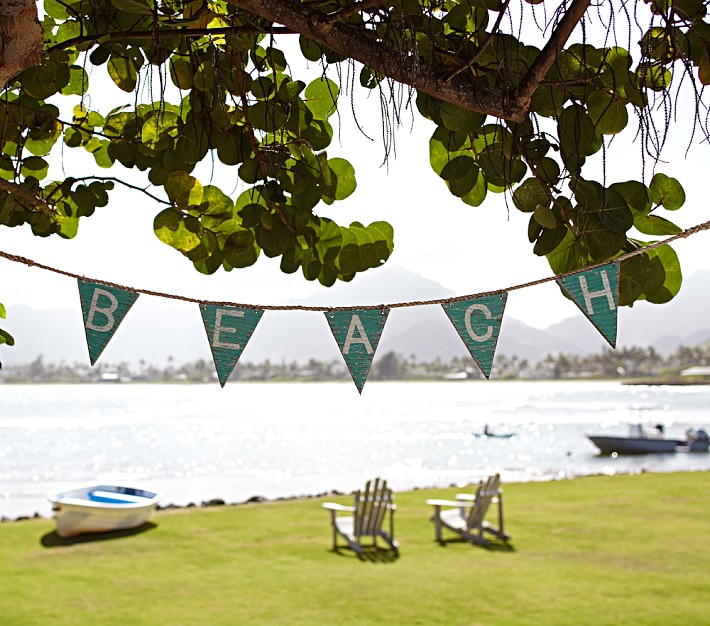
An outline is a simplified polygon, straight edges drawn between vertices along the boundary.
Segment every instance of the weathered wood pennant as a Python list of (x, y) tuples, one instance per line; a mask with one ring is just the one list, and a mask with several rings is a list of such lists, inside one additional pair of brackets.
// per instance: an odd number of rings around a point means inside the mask
[(490, 377), (494, 357), (508, 293), (494, 295), (474, 298), (442, 304), (444, 310), (462, 339), (472, 357), (486, 378)]
[(128, 311), (138, 298), (138, 293), (121, 289), (116, 287), (91, 282), (78, 279), (78, 284), (84, 324), (91, 365), (94, 365), (105, 348)]
[(600, 332), (613, 348), (615, 348), (617, 332), (617, 325), (619, 270), (617, 263), (612, 263), (604, 266), (562, 278), (556, 281)]
[(364, 309), (360, 310), (334, 311), (325, 312), (326, 318), (359, 393), (361, 393), (366, 380), (390, 309)]
[(205, 304), (201, 304), (200, 309), (220, 384), (223, 388), (231, 374), (263, 313), (263, 309), (241, 308)]

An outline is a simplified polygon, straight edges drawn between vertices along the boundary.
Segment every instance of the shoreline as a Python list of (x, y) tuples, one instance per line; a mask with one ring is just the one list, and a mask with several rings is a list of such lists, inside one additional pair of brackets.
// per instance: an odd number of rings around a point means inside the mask
[[(240, 501), (228, 501), (219, 497), (212, 498), (198, 502), (189, 502), (185, 504), (170, 503), (157, 505), (156, 511), (164, 511), (186, 509), (202, 509), (220, 507), (236, 507), (255, 504), (310, 500), (328, 497), (342, 497), (352, 494), (335, 489), (313, 494), (305, 494), (268, 498), (264, 496), (256, 495)], [(593, 473), (567, 474), (561, 473), (555, 477), (550, 475), (528, 480), (502, 480), (502, 484), (508, 483), (512, 484), (561, 481), (582, 478), (604, 476), (608, 477), (650, 474), (670, 474), (710, 472), (708, 469), (669, 470), (669, 471), (650, 470), (646, 468), (628, 469), (611, 472), (604, 471)], [(41, 519), (52, 520), (54, 515), (46, 516), (37, 511), (32, 514), (24, 514), (16, 517), (0, 516), (0, 524), (19, 522)], [(411, 488), (398, 490), (394, 493), (453, 488), (463, 488), (474, 483), (450, 483), (446, 485), (415, 486)]]

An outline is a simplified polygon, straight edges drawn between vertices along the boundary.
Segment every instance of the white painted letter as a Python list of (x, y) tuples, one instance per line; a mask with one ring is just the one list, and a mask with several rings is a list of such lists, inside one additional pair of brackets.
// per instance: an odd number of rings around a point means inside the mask
[[(102, 289), (96, 288), (94, 291), (85, 326), (88, 329), (100, 332), (107, 332), (111, 331), (115, 323), (115, 319), (113, 313), (118, 307), (118, 302), (116, 298), (112, 293)], [(102, 326), (94, 325), (94, 317), (96, 313), (100, 313), (106, 316), (106, 323)], [(98, 305), (98, 299), (102, 296), (108, 297), (111, 305), (107, 308), (100, 308)]]
[(492, 314), (488, 307), (482, 304), (473, 304), (467, 308), (465, 315), (465, 324), (466, 330), (472, 340), (479, 342), (484, 342), (489, 340), (493, 334), (493, 327), (489, 325), (484, 335), (477, 335), (474, 330), (471, 324), (471, 316), (474, 311), (479, 311), (483, 313), (486, 319), (492, 319)]
[[(350, 324), (343, 349), (343, 354), (349, 354), (351, 344), (364, 344), (367, 354), (372, 354), (373, 350), (360, 319), (358, 315), (353, 315)], [(355, 331), (358, 331), (360, 337), (355, 338)]]
[(215, 326), (212, 341), (212, 347), (235, 349), (237, 350), (241, 348), (240, 344), (232, 342), (220, 340), (220, 333), (236, 333), (237, 329), (235, 328), (221, 325), (223, 316), (232, 316), (242, 318), (244, 317), (244, 311), (237, 311), (226, 309), (217, 309), (216, 311)]
[(594, 313), (592, 303), (592, 299), (598, 297), (607, 297), (610, 311), (616, 309), (610, 284), (607, 276), (606, 271), (601, 271), (600, 275), (603, 283), (603, 289), (599, 291), (589, 292), (585, 276), (580, 276), (580, 284), (583, 294), (587, 311), (590, 316)]

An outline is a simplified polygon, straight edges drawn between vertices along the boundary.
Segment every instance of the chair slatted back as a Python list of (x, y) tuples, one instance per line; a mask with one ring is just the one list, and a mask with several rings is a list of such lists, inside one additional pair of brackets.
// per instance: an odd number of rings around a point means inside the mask
[(393, 500), (391, 490), (387, 488), (387, 481), (376, 478), (373, 482), (368, 480), (363, 491), (356, 491), (355, 496), (354, 532), (355, 536), (370, 535), (377, 532), (381, 529), (387, 510), (391, 507)]
[(499, 495), (500, 489), (500, 474), (495, 474), (479, 484), (476, 494), (475, 505), (471, 507), (467, 522), (469, 528), (479, 527), (482, 523), (487, 512), (494, 498)]

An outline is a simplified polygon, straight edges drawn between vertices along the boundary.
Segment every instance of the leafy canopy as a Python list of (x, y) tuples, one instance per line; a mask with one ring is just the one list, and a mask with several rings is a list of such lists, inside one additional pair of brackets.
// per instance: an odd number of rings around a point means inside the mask
[[(346, 159), (327, 155), (334, 133), (331, 120), (342, 100), (341, 70), (330, 78), (325, 70), (355, 61), (362, 89), (394, 90), (391, 78), (412, 88), (412, 107), (436, 126), (429, 144), (430, 164), (449, 192), (471, 207), (482, 204), (489, 193), (506, 193), (517, 209), (530, 215), (528, 234), (534, 254), (546, 256), (556, 274), (614, 258), (647, 245), (651, 238), (680, 232), (663, 212), (681, 209), (685, 198), (681, 183), (657, 171), (650, 181), (597, 181), (585, 171), (585, 165), (636, 117), (650, 148), (661, 144), (670, 122), (655, 123), (652, 111), (673, 106), (672, 86), (683, 82), (699, 103), (693, 124), (707, 137), (700, 91), (710, 80), (710, 26), (707, 21), (707, 0), (649, 0), (630, 7), (607, 0), (594, 7), (596, 17), (606, 13), (610, 25), (626, 13), (629, 35), (646, 14), (648, 24), (631, 50), (609, 45), (606, 28), (599, 44), (567, 43), (568, 36), (585, 16), (590, 1), (576, 0), (558, 7), (541, 0), (394, 0), (390, 2), (330, 0), (45, 0), (42, 23), (45, 35), (45, 59), (13, 79), (0, 95), (0, 223), (9, 226), (29, 224), (36, 235), (76, 236), (79, 221), (107, 203), (118, 176), (72, 174), (60, 180), (47, 179), (52, 151), (84, 150), (92, 154), (98, 167), (111, 171), (139, 170), (153, 187), (155, 236), (187, 257), (201, 273), (251, 266), (261, 254), (281, 259), (281, 270), (329, 285), (386, 262), (393, 249), (393, 230), (387, 222), (340, 224), (318, 214), (319, 207), (345, 199), (356, 191), (355, 169)], [(621, 266), (620, 303), (629, 305), (642, 298), (658, 304), (670, 300), (681, 286), (679, 259), (668, 245), (626, 259)], [(102, 68), (134, 104), (107, 110), (92, 110), (90, 69)], [(212, 158), (233, 167), (242, 184), (235, 196), (192, 175), (197, 165)], [(279, 42), (298, 36), (298, 49), (289, 45), (288, 54), (322, 65), (323, 73), (313, 80), (296, 77)], [(512, 24), (538, 24), (551, 44), (535, 47), (526, 33)], [(400, 112), (393, 103), (390, 113), (397, 120)]]

